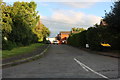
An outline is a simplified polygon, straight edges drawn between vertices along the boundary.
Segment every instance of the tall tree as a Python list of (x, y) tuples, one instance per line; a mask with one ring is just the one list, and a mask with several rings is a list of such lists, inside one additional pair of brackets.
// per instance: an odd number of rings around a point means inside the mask
[(25, 45), (27, 45), (31, 43), (33, 39), (32, 39), (34, 34), (33, 33), (31, 29), (32, 29), (32, 27), (36, 26), (36, 25), (39, 20), (39, 15), (38, 17), (36, 10), (35, 12), (36, 6), (35, 2), (29, 2), (31, 3), (25, 2), (15, 2), (13, 5), (11, 12), (11, 15), (13, 23), (12, 29), (13, 29), (11, 32), (9, 39), (14, 42), (19, 43)]
[(6, 3), (1, 2), (1, 4), (0, 2), (1, 6), (2, 12), (1, 10), (2, 14), (1, 13), (2, 17), (1, 15), (2, 18), (0, 18), (0, 25), (3, 27), (0, 27), (0, 30), (2, 30), (2, 36), (4, 37), (8, 37), (8, 35), (12, 30), (12, 24), (13, 26), (11, 15), (10, 17), (11, 7), (6, 5)]
[(115, 2), (114, 5), (114, 7), (111, 7), (111, 10), (108, 14), (107, 12), (104, 19), (108, 25), (108, 27), (111, 33), (112, 31), (113, 35), (115, 33), (116, 34), (120, 32), (120, 0), (119, 2)]
[(44, 39), (50, 35), (50, 32), (48, 28), (46, 27), (39, 21), (36, 27), (33, 27), (33, 32), (38, 36), (39, 40), (39, 41), (43, 41)]
[(115, 2), (113, 7), (111, 7), (111, 12), (107, 13), (106, 14), (104, 18), (104, 19), (108, 25), (107, 26), (108, 33), (110, 33), (109, 39), (107, 39), (108, 41), (109, 44), (110, 42), (110, 46), (111, 45), (113, 49), (120, 49), (120, 42), (119, 44), (120, 38), (120, 1), (116, 2)]

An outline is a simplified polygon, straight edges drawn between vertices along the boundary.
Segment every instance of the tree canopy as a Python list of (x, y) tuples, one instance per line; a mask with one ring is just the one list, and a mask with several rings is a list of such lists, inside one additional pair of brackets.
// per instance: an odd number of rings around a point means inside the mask
[(72, 31), (76, 31), (81, 32), (85, 30), (84, 28), (74, 28), (76, 27), (72, 28)]
[[(28, 45), (30, 44), (38, 41), (38, 38), (43, 40), (43, 38), (49, 36), (50, 33), (48, 28), (46, 28), (43, 24), (39, 25), (36, 24), (40, 21), (40, 16), (39, 16), (37, 11), (36, 10), (37, 5), (36, 4), (35, 2), (21, 2), (17, 1), (16, 3), (15, 1), (13, 5), (5, 5), (7, 4), (3, 2), (1, 3), (2, 15), (2, 19), (0, 23), (2, 26), (1, 31), (2, 29), (2, 33), (3, 37), (2, 35), (3, 41), (2, 39), (3, 45), (3, 49), (4, 49), (8, 46), (12, 46), (10, 45), (15, 44), (17, 46), (23, 46)], [(41, 26), (40, 32), (36, 34), (33, 30), (33, 28), (36, 28), (37, 26)], [(39, 33), (39, 37), (38, 35)], [(43, 37), (40, 37), (41, 36)]]
[(44, 25), (39, 21), (36, 27), (33, 27), (33, 31), (37, 36), (39, 39), (39, 41), (44, 41), (42, 40), (50, 35), (50, 32), (48, 28), (46, 27), (44, 26), (46, 25)]
[(104, 18), (104, 19), (108, 25), (108, 29), (112, 32), (114, 33), (112, 34), (116, 33), (116, 34), (120, 32), (120, 0), (119, 2), (115, 2), (113, 7), (111, 7), (111, 11), (108, 13), (104, 13), (106, 14)]

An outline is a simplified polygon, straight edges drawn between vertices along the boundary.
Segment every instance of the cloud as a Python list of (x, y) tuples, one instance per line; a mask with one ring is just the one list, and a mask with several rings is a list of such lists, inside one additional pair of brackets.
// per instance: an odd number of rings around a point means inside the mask
[(40, 18), (45, 19), (49, 18), (46, 16), (44, 16), (40, 14), (37, 15), (40, 15)]
[(86, 29), (89, 27), (90, 27), (97, 23), (99, 24), (101, 19), (101, 17), (93, 15), (87, 14), (81, 12), (77, 12), (72, 10), (58, 10), (54, 11), (54, 12), (51, 17), (43, 16), (41, 16), (41, 20), (45, 26), (49, 28), (51, 32), (51, 36), (49, 37), (54, 37), (61, 31), (70, 31), (71, 29), (71, 28), (75, 27), (79, 27), (83, 28), (82, 27)]
[(38, 5), (44, 6), (48, 6), (48, 4), (43, 2), (41, 3), (39, 3), (36, 5), (40, 4)]
[(71, 24), (77, 24), (83, 26), (87, 26), (88, 27), (94, 25), (95, 23), (99, 23), (101, 18), (101, 17), (93, 15), (87, 14), (81, 12), (77, 12), (70, 10), (57, 10), (59, 11), (55, 11), (52, 16), (51, 19), (56, 21), (63, 22)]
[(95, 2), (64, 2), (63, 4), (70, 7), (79, 8), (88, 8), (95, 4)]

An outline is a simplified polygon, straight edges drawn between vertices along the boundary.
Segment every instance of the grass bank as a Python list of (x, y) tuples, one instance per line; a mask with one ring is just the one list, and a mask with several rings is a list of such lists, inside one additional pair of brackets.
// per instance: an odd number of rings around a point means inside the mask
[(42, 43), (34, 43), (36, 44), (32, 44), (28, 46), (15, 48), (9, 51), (10, 50), (3, 50), (2, 53), (2, 57), (3, 59), (15, 56), (25, 54), (30, 52), (33, 51), (39, 47), (45, 45)]

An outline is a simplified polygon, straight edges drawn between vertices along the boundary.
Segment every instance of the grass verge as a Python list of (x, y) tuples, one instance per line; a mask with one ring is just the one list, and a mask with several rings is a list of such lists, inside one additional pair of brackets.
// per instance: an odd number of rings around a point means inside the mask
[(45, 45), (42, 43), (34, 43), (36, 44), (32, 44), (28, 46), (21, 47), (15, 48), (11, 50), (3, 50), (2, 53), (2, 57), (3, 59), (15, 56), (28, 53), (32, 51), (33, 51), (39, 47)]

